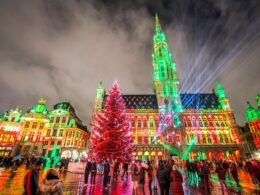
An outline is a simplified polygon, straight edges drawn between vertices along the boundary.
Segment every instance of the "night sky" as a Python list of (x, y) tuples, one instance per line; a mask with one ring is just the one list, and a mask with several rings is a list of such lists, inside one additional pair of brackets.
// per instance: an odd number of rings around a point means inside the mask
[(163, 30), (167, 37), (169, 47), (176, 62), (181, 93), (200, 92), (204, 93), (211, 92), (217, 80), (224, 86), (239, 125), (243, 125), (245, 118), (246, 101), (249, 100), (253, 106), (256, 106), (255, 97), (260, 91), (260, 35), (260, 0), (254, 0), (192, 0), (128, 0), (91, 0), (87, 1), (55, 0), (11, 0), (0, 0), (0, 9), (0, 113), (19, 105), (24, 112), (34, 105), (40, 97), (46, 97), (48, 108), (61, 101), (70, 101), (83, 121), (89, 126), (96, 91), (99, 81), (103, 81), (106, 90), (116, 78), (124, 94), (153, 94), (151, 53), (152, 55), (152, 38), (154, 31), (154, 14), (158, 11)]

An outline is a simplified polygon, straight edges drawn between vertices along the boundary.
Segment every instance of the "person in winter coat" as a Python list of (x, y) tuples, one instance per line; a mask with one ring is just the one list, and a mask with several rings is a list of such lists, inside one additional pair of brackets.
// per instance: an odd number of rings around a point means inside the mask
[(131, 176), (133, 188), (133, 191), (137, 192), (136, 191), (138, 187), (139, 170), (137, 163), (134, 161), (133, 161), (130, 167), (131, 172)]
[(109, 178), (110, 166), (107, 160), (105, 160), (104, 165), (104, 174), (103, 183), (104, 189), (107, 189), (107, 185), (109, 181)]
[(91, 170), (90, 168), (91, 174), (91, 185), (95, 185), (95, 181), (97, 170), (97, 165), (95, 160), (92, 160), (91, 165)]
[(108, 181), (107, 186), (111, 186), (110, 182), (111, 180), (112, 175), (113, 177), (114, 169), (114, 162), (110, 159), (109, 163), (110, 167), (110, 170), (108, 176)]
[(147, 168), (148, 175), (149, 187), (150, 195), (152, 195), (152, 189), (153, 191), (152, 187), (152, 183), (154, 182), (156, 175), (156, 170), (153, 164), (153, 162), (149, 161), (148, 162), (148, 170)]
[(239, 186), (239, 182), (237, 168), (236, 164), (233, 162), (232, 162), (230, 168), (231, 170), (231, 174), (234, 179), (236, 182), (237, 186)]
[(172, 178), (172, 194), (177, 195), (184, 195), (184, 192), (182, 184), (183, 180), (182, 174), (181, 174), (177, 165), (173, 165), (171, 176)]
[(91, 168), (91, 162), (88, 160), (86, 164), (84, 176), (84, 182), (86, 186), (88, 183), (88, 179)]
[(124, 162), (123, 165), (123, 173), (122, 177), (124, 177), (125, 173), (127, 178), (128, 176), (128, 162)]
[(253, 161), (252, 166), (253, 164), (253, 169), (255, 174), (256, 182), (259, 182), (260, 184), (260, 168), (259, 163), (258, 163), (255, 161)]
[(54, 169), (50, 168), (47, 172), (45, 179), (43, 181), (42, 185), (40, 186), (40, 190), (41, 194), (46, 195), (63, 195), (62, 182), (59, 177), (59, 176), (58, 172)]
[(120, 163), (116, 160), (115, 159), (114, 166), (113, 178), (117, 179), (118, 174), (119, 170)]
[(138, 180), (138, 184), (140, 188), (141, 192), (142, 195), (145, 195), (144, 187), (145, 181), (145, 172), (148, 168), (149, 167), (145, 164), (141, 162), (143, 161), (139, 161), (139, 166), (138, 164), (139, 168), (139, 173)]
[(224, 185), (227, 191), (228, 193), (229, 191), (229, 190), (226, 183), (226, 169), (224, 168), (223, 167), (221, 164), (219, 164), (216, 170), (216, 172), (218, 175), (218, 176), (220, 183), (222, 194), (222, 195), (226, 194), (224, 192)]
[(157, 173), (157, 177), (158, 181), (160, 187), (161, 195), (169, 195), (170, 181), (170, 176), (171, 172), (166, 168), (165, 169), (164, 163), (161, 159), (159, 162)]
[(39, 173), (42, 168), (43, 163), (44, 162), (40, 159), (36, 161), (32, 169), (30, 170), (29, 170), (24, 179), (24, 195), (34, 195), (38, 193)]
[(250, 161), (249, 160), (246, 164), (247, 169), (251, 177), (253, 184), (257, 184), (257, 181), (254, 168), (252, 162)]

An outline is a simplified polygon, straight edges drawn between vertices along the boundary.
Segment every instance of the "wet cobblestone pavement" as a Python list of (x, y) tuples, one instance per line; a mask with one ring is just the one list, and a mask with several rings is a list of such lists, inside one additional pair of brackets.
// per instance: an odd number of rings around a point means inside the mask
[[(61, 178), (63, 182), (64, 195), (75, 195), (88, 194), (99, 195), (103, 194), (120, 195), (125, 194), (123, 195), (133, 194), (131, 184), (131, 177), (126, 178), (126, 177), (122, 179), (119, 175), (118, 179), (111, 182), (112, 186), (110, 187), (108, 191), (103, 191), (103, 177), (97, 174), (96, 181), (96, 185), (92, 186), (88, 185), (89, 186), (84, 187), (84, 179), (83, 170), (84, 166), (79, 164), (71, 164), (68, 173), (61, 173)], [(0, 168), (0, 195), (19, 195), (23, 193), (23, 179), (28, 170), (26, 170), (24, 166), (20, 166), (16, 172), (12, 172), (11, 169), (6, 169)], [(259, 186), (252, 184), (250, 176), (245, 172), (240, 170), (239, 173), (241, 188), (236, 187), (235, 182), (231, 179), (227, 181), (230, 190), (230, 194), (260, 195), (260, 190)], [(185, 190), (185, 194), (190, 195), (202, 195), (207, 194), (203, 185), (196, 187), (188, 186), (186, 181), (183, 185)], [(211, 179), (211, 187), (210, 191), (212, 195), (221, 195), (220, 185), (217, 176), (214, 174), (212, 174)], [(46, 170), (40, 172), (40, 184), (45, 174)], [(148, 183), (145, 186), (145, 194), (149, 194)], [(155, 190), (153, 194), (159, 194)]]

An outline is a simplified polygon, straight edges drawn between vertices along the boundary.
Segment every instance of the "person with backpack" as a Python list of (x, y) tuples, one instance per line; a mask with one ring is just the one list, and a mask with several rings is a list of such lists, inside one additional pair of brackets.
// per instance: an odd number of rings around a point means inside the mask
[(131, 172), (131, 176), (133, 188), (133, 190), (136, 194), (137, 192), (138, 186), (139, 170), (137, 164), (137, 162), (135, 161), (133, 161), (130, 168)]
[(41, 195), (63, 195), (62, 182), (59, 177), (59, 175), (57, 171), (55, 169), (51, 168), (47, 171), (47, 173), (45, 179), (43, 181), (42, 186), (41, 184), (40, 189)]
[(34, 163), (33, 168), (29, 170), (27, 174), (25, 175), (24, 182), (24, 195), (36, 195), (38, 193), (39, 173), (42, 168), (43, 162), (43, 160), (39, 159)]

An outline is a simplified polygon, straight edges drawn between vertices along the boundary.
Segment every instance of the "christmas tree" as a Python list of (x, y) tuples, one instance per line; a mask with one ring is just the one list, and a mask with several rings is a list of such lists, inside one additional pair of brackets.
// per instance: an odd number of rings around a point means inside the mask
[(121, 160), (125, 159), (126, 160), (131, 160), (133, 151), (133, 143), (132, 132), (130, 131), (128, 118), (125, 112), (125, 107), (123, 99), (120, 93), (119, 85), (116, 81), (110, 89), (107, 97), (105, 103), (104, 108), (94, 116), (92, 123), (92, 127), (91, 140), (93, 150), (93, 154), (97, 159), (110, 158)]

